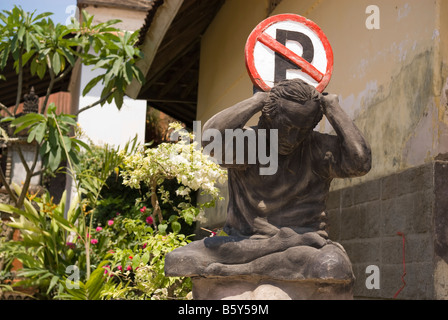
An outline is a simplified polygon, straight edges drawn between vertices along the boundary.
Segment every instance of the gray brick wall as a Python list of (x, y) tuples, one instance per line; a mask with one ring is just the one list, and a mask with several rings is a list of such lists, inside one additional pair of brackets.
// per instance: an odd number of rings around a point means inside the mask
[[(403, 243), (398, 231), (405, 235), (405, 258), (406, 274), (404, 278), (406, 285), (397, 297), (399, 299), (434, 299), (444, 297), (444, 293), (436, 292), (438, 278), (435, 278), (435, 263), (436, 259), (448, 262), (447, 240), (448, 216), (447, 209), (448, 189), (446, 181), (448, 181), (448, 162), (436, 161), (379, 179), (371, 181), (352, 187), (331, 192), (327, 202), (328, 228), (330, 239), (342, 243), (352, 262), (356, 280), (354, 294), (356, 298), (391, 299), (402, 286), (403, 262)], [(366, 268), (370, 265), (377, 265), (380, 271), (380, 289), (367, 289), (365, 282), (370, 273), (366, 273)], [(435, 249), (437, 243), (437, 254)]]

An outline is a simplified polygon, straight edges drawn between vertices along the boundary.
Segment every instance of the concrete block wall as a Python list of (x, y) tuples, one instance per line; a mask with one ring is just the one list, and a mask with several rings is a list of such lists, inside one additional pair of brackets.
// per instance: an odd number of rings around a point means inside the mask
[[(406, 273), (404, 277), (405, 285), (402, 291), (398, 294), (397, 299), (448, 299), (448, 235), (448, 166), (448, 162), (436, 160), (430, 163), (359, 185), (330, 192), (327, 204), (329, 238), (342, 244), (350, 257), (356, 278), (354, 293), (355, 298), (382, 299), (391, 299), (403, 285), (402, 278), (405, 266)], [(380, 289), (367, 289), (366, 279), (372, 274), (366, 270), (369, 265), (379, 266)], [(403, 237), (397, 233), (404, 234), (405, 244), (405, 258), (403, 264)]]

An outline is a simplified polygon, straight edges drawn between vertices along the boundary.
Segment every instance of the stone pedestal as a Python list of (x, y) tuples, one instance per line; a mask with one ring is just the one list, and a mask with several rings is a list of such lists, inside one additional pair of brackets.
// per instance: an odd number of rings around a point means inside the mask
[(288, 228), (282, 228), (274, 237), (263, 239), (252, 239), (229, 236), (208, 238), (190, 243), (167, 254), (165, 261), (165, 276), (180, 277), (191, 277), (193, 281), (193, 297), (197, 300), (219, 300), (223, 299), (246, 300), (282, 300), (286, 299), (295, 300), (309, 300), (352, 299), (352, 289), (354, 282), (353, 272), (350, 261), (343, 247), (336, 243), (322, 237), (316, 233), (298, 234)]
[(231, 277), (193, 277), (193, 298), (196, 300), (353, 300), (353, 281), (347, 280), (323, 280), (313, 279), (290, 281), (279, 280), (248, 276), (235, 276)]

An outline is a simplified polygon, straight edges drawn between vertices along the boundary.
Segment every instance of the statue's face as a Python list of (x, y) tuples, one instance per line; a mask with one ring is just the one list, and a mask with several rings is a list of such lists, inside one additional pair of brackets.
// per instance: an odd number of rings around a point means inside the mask
[(303, 141), (314, 128), (316, 116), (320, 108), (320, 103), (317, 101), (309, 100), (303, 103), (296, 102), (281, 98), (276, 101), (281, 105), (281, 107), (271, 128), (278, 129), (279, 153), (283, 155), (289, 154), (300, 145)]

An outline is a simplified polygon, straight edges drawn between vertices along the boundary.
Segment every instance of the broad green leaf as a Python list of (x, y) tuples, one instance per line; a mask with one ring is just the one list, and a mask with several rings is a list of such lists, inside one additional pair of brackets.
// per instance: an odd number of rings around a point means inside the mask
[(159, 232), (163, 235), (167, 234), (166, 233), (166, 232), (168, 225), (166, 224), (159, 224), (158, 227)]
[(62, 157), (62, 148), (58, 147), (50, 151), (49, 156), (48, 163), (50, 170), (54, 171), (53, 172), (57, 170), (61, 161)]
[(93, 87), (95, 87), (100, 80), (103, 79), (104, 75), (100, 75), (89, 81), (89, 82), (85, 87), (82, 93), (83, 97), (84, 96), (89, 92), (90, 92)]
[(143, 83), (147, 80), (146, 79), (143, 73), (139, 68), (134, 65), (132, 67), (134, 74), (134, 75), (139, 82), (141, 84), (145, 84)]
[(38, 63), (36, 59), (32, 59), (30, 70), (31, 71), (31, 75), (34, 76), (36, 74), (38, 66)]
[(143, 263), (145, 265), (149, 262), (150, 254), (147, 250), (143, 255), (141, 259), (141, 263)]
[[(105, 66), (110, 63), (111, 59), (110, 57), (106, 57), (108, 58), (103, 58), (98, 61), (92, 69), (93, 70), (97, 70), (95, 69), (101, 68)], [(108, 65), (107, 67), (109, 67)]]
[(124, 95), (122, 91), (121, 90), (117, 90), (113, 95), (115, 99), (115, 103), (118, 109), (120, 110), (123, 104), (123, 95)]
[(34, 140), (36, 132), (31, 130), (28, 135), (27, 140), (28, 143), (30, 143)]
[(37, 74), (40, 79), (43, 79), (45, 75), (47, 68), (47, 64), (43, 62), (41, 62), (37, 64)]
[(56, 148), (54, 147), (58, 146), (58, 132), (56, 128), (51, 126), (49, 128), (49, 135), (48, 139), (51, 148)]
[(56, 220), (56, 221), (60, 226), (68, 231), (72, 232), (76, 232), (76, 228), (69, 223), (66, 219), (56, 214), (54, 214), (53, 213), (52, 218)]
[(62, 47), (60, 48), (66, 58), (73, 67), (76, 61), (75, 55), (67, 48), (66, 47)]
[(21, 43), (23, 40), (23, 38), (25, 34), (26, 30), (25, 26), (21, 26), (19, 29), (18, 34), (17, 32), (18, 39)]
[(26, 41), (26, 51), (29, 52), (30, 52), (33, 44), (33, 39), (31, 37), (30, 33), (28, 32), (27, 31), (25, 39)]
[(9, 46), (5, 46), (7, 47), (3, 48), (3, 52), (1, 54), (1, 69), (3, 69), (6, 65), (9, 55), (10, 51), (10, 47)]
[(61, 70), (61, 60), (59, 55), (58, 52), (56, 52), (53, 54), (52, 63), (53, 71), (57, 76)]
[(177, 221), (173, 221), (171, 224), (172, 229), (174, 233), (179, 233), (181, 229), (181, 224)]
[(123, 67), (123, 58), (121, 57), (119, 58), (117, 58), (114, 63), (111, 70), (113, 75), (118, 76), (121, 68)]
[(25, 66), (29, 60), (35, 53), (35, 51), (34, 50), (30, 50), (28, 51), (22, 55), (22, 66)]
[(141, 259), (139, 255), (138, 254), (134, 255), (134, 256), (132, 260), (132, 267), (134, 270), (140, 265)]
[(71, 150), (72, 148), (72, 142), (71, 138), (67, 136), (63, 136), (63, 140), (65, 147), (67, 151), (67, 152)]
[(81, 146), (82, 147), (87, 151), (90, 152), (91, 150), (90, 146), (86, 143), (81, 140), (73, 138), (71, 142)]
[(127, 84), (130, 84), (133, 78), (133, 73), (132, 64), (130, 62), (126, 62), (125, 67), (125, 74), (124, 72), (125, 79)]
[(32, 21), (33, 22), (38, 21), (36, 20), (40, 20), (51, 15), (53, 15), (53, 13), (51, 12), (46, 12), (42, 13), (36, 16)]
[(36, 141), (40, 144), (42, 141), (45, 135), (47, 127), (46, 122), (41, 122), (33, 128), (33, 130), (35, 133), (35, 137)]
[(53, 276), (50, 282), (47, 292), (48, 295), (53, 288), (58, 282), (59, 281), (59, 277), (57, 276)]
[(134, 55), (135, 51), (134, 47), (131, 45), (124, 45), (124, 48), (126, 53), (130, 59), (132, 59)]
[(11, 124), (12, 126), (16, 126), (20, 124), (27, 123), (33, 123), (46, 120), (45, 119), (45, 116), (35, 113), (29, 113), (31, 114), (27, 114), (13, 120)]

